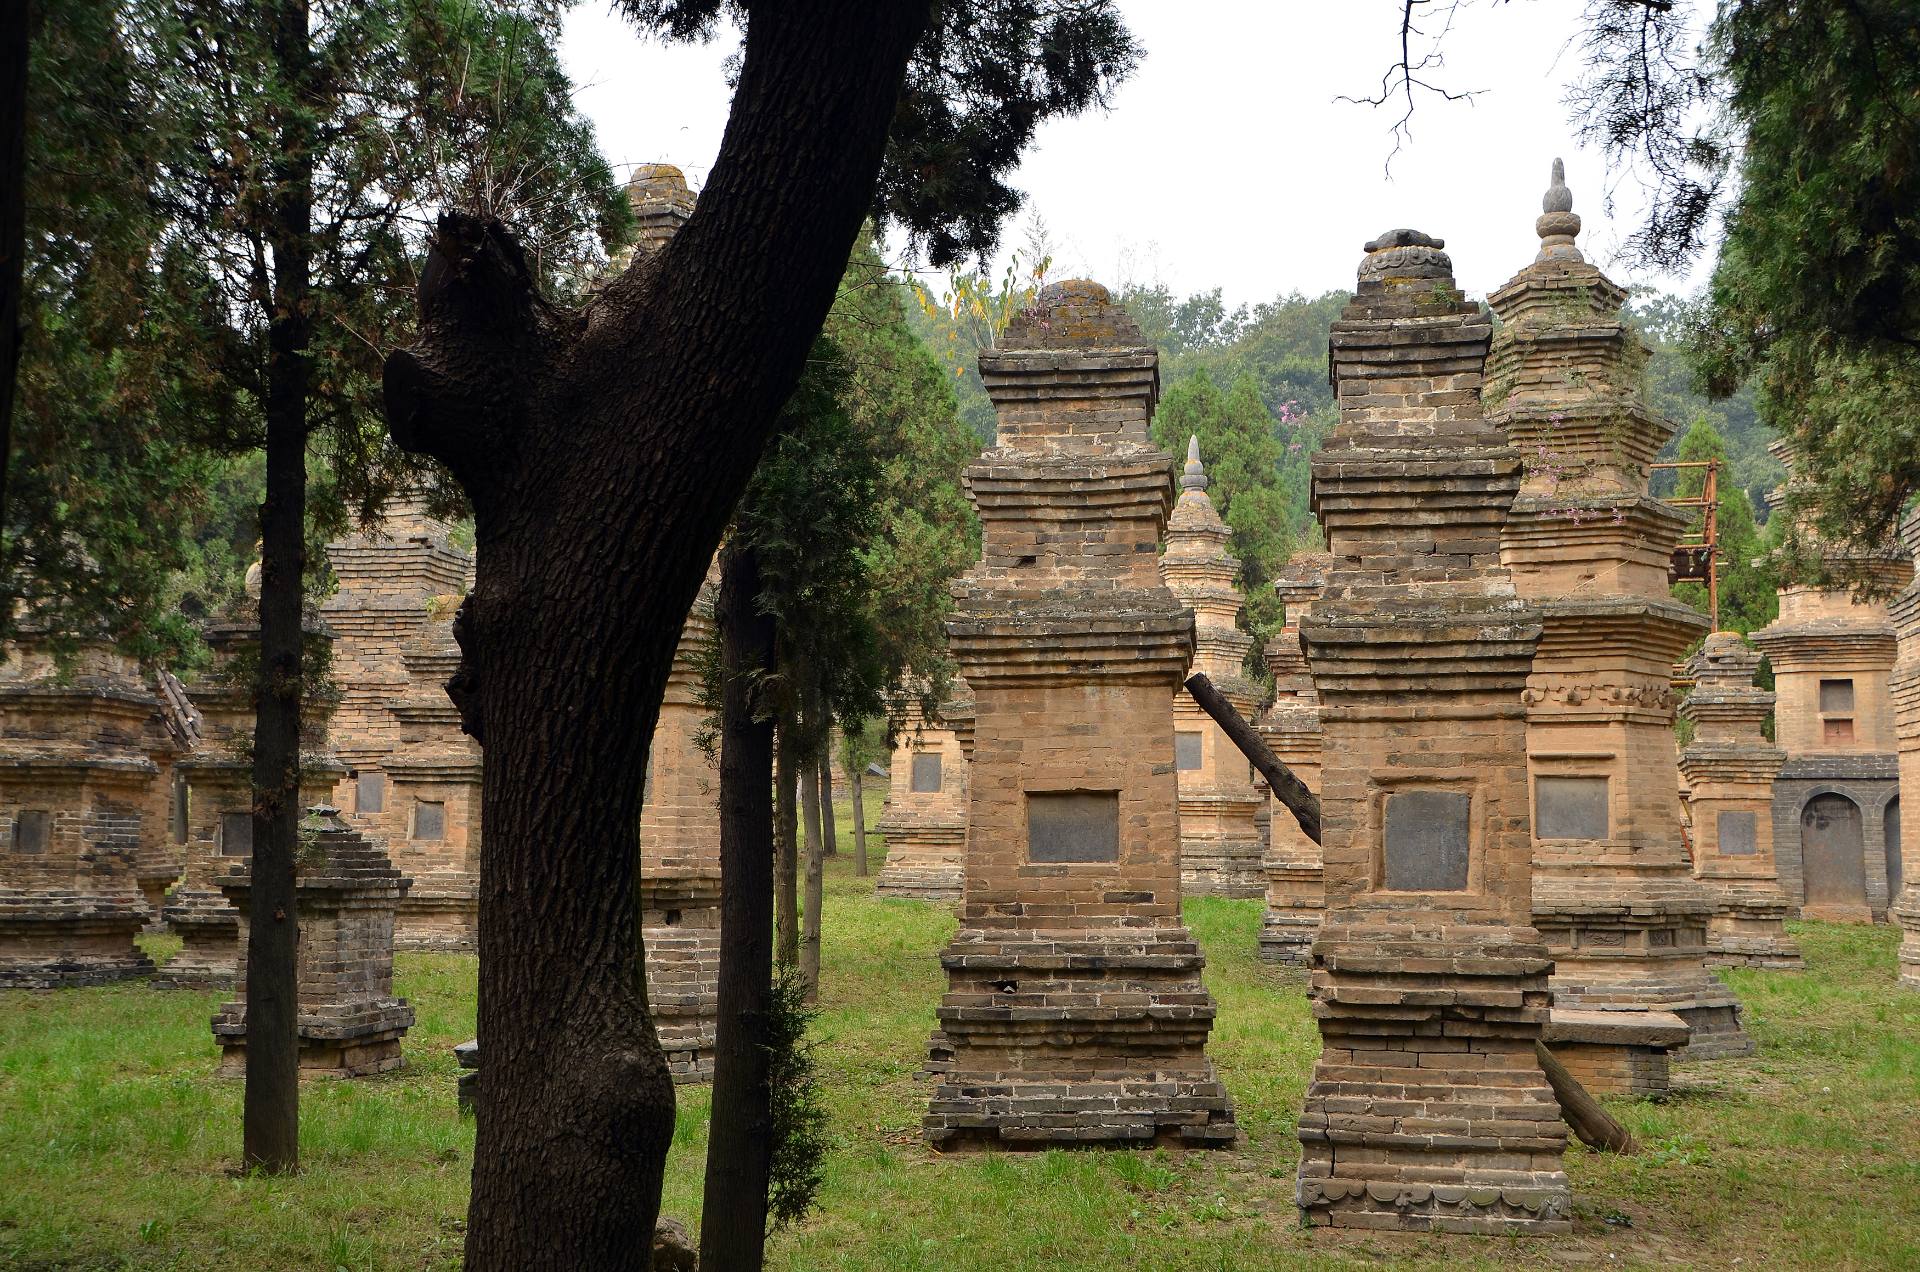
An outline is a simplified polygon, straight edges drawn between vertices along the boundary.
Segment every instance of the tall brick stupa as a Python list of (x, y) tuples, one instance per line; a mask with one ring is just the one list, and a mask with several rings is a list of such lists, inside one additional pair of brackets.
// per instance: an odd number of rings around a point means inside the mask
[[(1182, 886), (1186, 893), (1257, 897), (1263, 893), (1262, 848), (1255, 818), (1261, 803), (1248, 761), (1207, 713), (1183, 689), (1175, 695), (1175, 760), (1178, 779)], [(1236, 625), (1242, 602), (1235, 586), (1240, 566), (1229, 550), (1230, 533), (1207, 493), (1208, 483), (1196, 436), (1190, 438), (1179, 496), (1168, 524), (1160, 568), (1168, 590), (1195, 615), (1195, 652), (1190, 672), (1203, 673), (1245, 719), (1252, 720), (1260, 694), (1243, 669), (1254, 638)]]
[(1457, 288), (1441, 240), (1399, 229), (1368, 243), (1355, 295), (1331, 329), (1331, 363), (1340, 423), (1312, 464), (1313, 499), (1332, 553), (1324, 590), (1300, 630), (1321, 704), (1325, 916), (1313, 949), (1314, 1007), (1323, 1042), (1301, 1115), (1297, 1204), (1310, 1225), (1535, 1234), (1570, 1232), (1571, 1210), (1558, 1105), (1533, 1050), (1548, 1019), (1550, 955), (1532, 924), (1523, 688), (1540, 629), (1539, 612), (1518, 597), (1499, 557), (1500, 531), (1521, 479), (1520, 458), (1482, 414), (1479, 392), (1492, 324)]
[[(1329, 556), (1322, 552), (1299, 552), (1284, 566), (1274, 584), (1285, 608), (1283, 626), (1261, 652), (1274, 684), (1274, 694), (1261, 720), (1260, 731), (1270, 748), (1310, 790), (1319, 793), (1322, 756), (1320, 701), (1301, 643), (1300, 627), (1324, 585)], [(1290, 812), (1270, 793), (1270, 834), (1264, 862), (1267, 884), (1259, 953), (1262, 960), (1302, 966), (1310, 964), (1312, 944), (1317, 935), (1325, 905), (1324, 873), (1321, 846), (1306, 835)]]
[[(1893, 601), (1889, 611), (1896, 630), (1898, 657), (1890, 679), (1890, 694), (1894, 716), (1900, 783), (1906, 798), (1897, 800), (1897, 815), (1888, 819), (1888, 829), (1894, 836), (1894, 849), (1888, 855), (1890, 861), (1898, 862), (1903, 843), (1920, 844), (1920, 577), (1915, 577)], [(1920, 991), (1920, 870), (1902, 871), (1891, 912), (1893, 918), (1903, 929), (1899, 957), (1899, 980), (1902, 986)], [(1901, 525), (1903, 545), (1916, 564), (1920, 564), (1920, 509), (1909, 510)]]
[(1653, 1055), (1678, 1016), (1688, 1059), (1750, 1053), (1734, 994), (1707, 969), (1707, 929), (1716, 904), (1693, 877), (1682, 835), (1671, 679), (1674, 661), (1708, 629), (1705, 617), (1670, 597), (1668, 570), (1686, 515), (1649, 495), (1650, 466), (1674, 425), (1647, 407), (1640, 386), (1646, 350), (1618, 312), (1627, 293), (1584, 259), (1574, 242), (1581, 225), (1558, 160), (1535, 229), (1542, 243), (1535, 260), (1487, 298), (1502, 322), (1488, 361), (1487, 412), (1506, 432), (1528, 467), (1501, 538), (1501, 558), (1519, 592), (1542, 611), (1544, 630), (1526, 687), (1526, 753), (1532, 788), (1534, 922), (1555, 955), (1553, 1039), (1595, 1063), (1581, 1074), (1604, 1090), (1641, 1092), (1664, 1083), (1664, 1055)]
[(878, 895), (946, 901), (958, 900), (961, 892), (967, 824), (968, 766), (953, 720), (971, 714), (970, 686), (957, 677), (947, 700), (931, 717), (923, 709), (917, 692), (909, 695), (904, 722), (893, 747), (887, 807), (875, 829), (885, 838), (886, 856), (874, 889)]
[(1171, 457), (1151, 444), (1147, 425), (1158, 394), (1158, 354), (1101, 285), (1075, 280), (1048, 285), (979, 364), (998, 416), (998, 442), (971, 466), (966, 479), (983, 527), (983, 559), (957, 583), (949, 631), (954, 657), (975, 694), (969, 824), (959, 932), (941, 956), (949, 987), (938, 1008), (940, 1075), (923, 1127), (936, 1148), (1232, 1144), (1236, 1134), (1229, 1099), (1204, 1050), (1216, 1009), (1201, 980), (1204, 957), (1182, 923), (1173, 703), (1193, 650), (1193, 619), (1161, 582), (1156, 554), (1173, 498)]

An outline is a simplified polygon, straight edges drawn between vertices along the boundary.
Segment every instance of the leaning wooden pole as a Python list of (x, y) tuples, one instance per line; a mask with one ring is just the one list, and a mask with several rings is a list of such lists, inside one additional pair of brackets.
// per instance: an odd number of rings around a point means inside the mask
[(1304, 834), (1317, 844), (1321, 842), (1321, 814), (1319, 799), (1272, 751), (1258, 733), (1219, 692), (1205, 675), (1196, 673), (1185, 681), (1185, 688), (1193, 699), (1218, 725), (1268, 782), (1275, 795), (1293, 816)]
[(1582, 1086), (1544, 1044), (1536, 1041), (1534, 1045), (1535, 1053), (1560, 1106), (1563, 1119), (1581, 1142), (1597, 1151), (1634, 1155), (1640, 1148), (1628, 1129), (1609, 1114)]

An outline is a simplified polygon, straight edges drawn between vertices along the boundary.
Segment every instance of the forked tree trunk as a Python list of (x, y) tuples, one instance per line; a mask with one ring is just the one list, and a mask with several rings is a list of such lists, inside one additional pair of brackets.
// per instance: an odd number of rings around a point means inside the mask
[(821, 826), (822, 814), (818, 776), (821, 768), (816, 760), (801, 766), (800, 790), (805, 841), (803, 914), (800, 931), (799, 965), (805, 988), (805, 1001), (812, 1002), (817, 998), (820, 963), (820, 912), (824, 856)]
[(822, 0), (752, 6), (727, 131), (696, 210), (678, 233), (596, 294), (584, 311), (558, 311), (536, 295), (524, 253), (499, 224), (458, 212), (443, 216), (420, 276), (421, 342), (389, 358), (385, 379), (389, 425), (402, 448), (439, 457), (473, 500), (478, 575), (455, 628), (464, 658), (448, 689), (484, 750), (478, 1033), (488, 1047), (467, 1230), (470, 1271), (645, 1268), (674, 1121), (674, 1092), (646, 1004), (637, 894), (638, 808), (651, 738), (680, 628), (711, 555), (776, 423), (832, 299), (869, 200), (908, 57), (927, 17), (927, 0)]
[(771, 715), (763, 712), (750, 678), (773, 671), (774, 624), (754, 607), (760, 588), (758, 565), (752, 551), (724, 551), (717, 621), (721, 643), (722, 692), (720, 773), (721, 935), (714, 1074), (699, 1252), (701, 1267), (756, 1272), (763, 1267), (772, 1128), (767, 1041), (773, 962), (773, 829), (772, 802), (774, 729)]
[(826, 857), (837, 857), (837, 813), (833, 797), (831, 749), (827, 743), (823, 743), (823, 749), (817, 768), (823, 844), (823, 852)]
[(799, 963), (798, 853), (798, 763), (791, 740), (795, 731), (790, 722), (778, 733), (774, 798), (776, 925), (777, 957), (782, 965), (795, 966)]
[[(281, 108), (265, 230), (273, 273), (264, 412), (266, 431), (265, 497), (261, 508), (262, 554), (259, 663), (255, 685), (256, 718), (252, 760), (253, 830), (246, 974), (246, 1033), (243, 1164), (274, 1174), (298, 1169), (299, 1081), (296, 862), (299, 817), (300, 715), (303, 695), (302, 624), (307, 421), (312, 160), (311, 129), (302, 110)], [(309, 76), (308, 15), (305, 0), (280, 0), (273, 11), (272, 44), (282, 84), (290, 95), (300, 93)]]
[(851, 758), (847, 764), (848, 781), (852, 808), (852, 823), (855, 847), (855, 872), (857, 877), (868, 877), (869, 867), (867, 854), (863, 780), (863, 766)]

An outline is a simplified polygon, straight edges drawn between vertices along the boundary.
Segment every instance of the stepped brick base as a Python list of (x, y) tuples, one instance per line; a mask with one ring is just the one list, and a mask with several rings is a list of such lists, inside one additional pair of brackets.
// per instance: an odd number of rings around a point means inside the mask
[(1691, 1030), (1685, 1020), (1669, 1012), (1590, 1012), (1554, 1010), (1544, 1037), (1552, 1052), (1591, 1094), (1641, 1098), (1662, 1096), (1670, 1090), (1670, 1052), (1687, 1044)]
[(648, 927), (644, 929), (649, 1005), (675, 1083), (702, 1083), (712, 1081), (720, 949), (720, 936), (717, 928)]
[(114, 898), (95, 894), (30, 891), (0, 888), (0, 988), (49, 989), (103, 985), (151, 974), (155, 966), (133, 941), (151, 913), (136, 893)]
[(159, 970), (153, 981), (154, 988), (196, 991), (229, 989), (234, 985), (238, 952), (238, 913), (219, 892), (182, 884), (169, 899), (162, 912), (167, 924), (183, 941), (182, 949)]

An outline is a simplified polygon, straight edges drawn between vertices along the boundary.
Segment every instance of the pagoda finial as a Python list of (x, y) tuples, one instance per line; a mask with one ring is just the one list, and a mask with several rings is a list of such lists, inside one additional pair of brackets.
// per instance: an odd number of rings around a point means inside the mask
[(1182, 488), (1203, 491), (1207, 489), (1209, 482), (1200, 458), (1197, 433), (1191, 435), (1181, 484)]
[(1581, 218), (1572, 212), (1573, 195), (1565, 180), (1564, 162), (1559, 158), (1554, 158), (1551, 172), (1551, 183), (1542, 200), (1543, 213), (1536, 221), (1536, 231), (1542, 241), (1538, 261), (1560, 260), (1577, 261), (1583, 260), (1574, 242), (1581, 228)]

